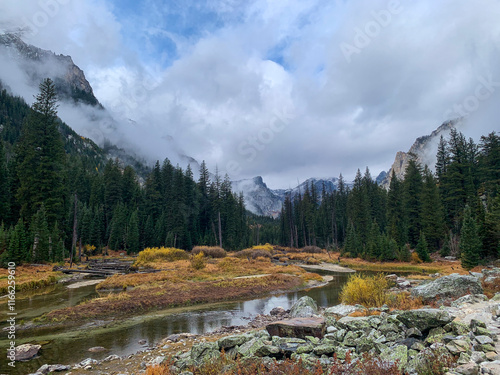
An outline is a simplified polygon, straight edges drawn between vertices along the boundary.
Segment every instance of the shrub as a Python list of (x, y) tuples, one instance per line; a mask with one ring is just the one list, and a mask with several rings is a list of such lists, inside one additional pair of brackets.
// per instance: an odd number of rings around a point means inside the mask
[(400, 293), (392, 293), (388, 295), (388, 299), (387, 303), (389, 307), (399, 310), (409, 310), (422, 308), (424, 304), (421, 297), (412, 297), (409, 292), (402, 292)]
[(412, 254), (411, 252), (411, 261), (412, 263), (416, 263), (418, 264), (422, 263), (422, 261), (419, 256), (417, 252), (413, 252)]
[(190, 259), (187, 252), (183, 250), (174, 248), (163, 248), (147, 248), (139, 253), (136, 262), (133, 264), (136, 266), (144, 265), (148, 263), (159, 261), (173, 262), (173, 261)]
[(311, 265), (319, 265), (321, 262), (313, 257), (308, 257), (306, 260), (306, 264)]
[(256, 261), (263, 262), (268, 262), (268, 263), (270, 262), (270, 258), (268, 257), (258, 256), (260, 257), (255, 258)]
[(257, 245), (252, 247), (253, 250), (263, 250), (271, 252), (273, 251), (273, 246), (268, 243), (264, 244), (266, 245)]
[(191, 253), (192, 255), (196, 255), (201, 252), (203, 252), (206, 257), (217, 258), (222, 258), (226, 257), (227, 254), (225, 250), (220, 247), (198, 246), (197, 246), (192, 249)]
[(206, 266), (204, 254), (203, 252), (199, 252), (198, 254), (191, 256), (190, 262), (193, 269), (194, 268), (196, 270), (200, 270), (204, 268)]
[(360, 304), (366, 307), (380, 307), (386, 303), (388, 298), (387, 290), (388, 288), (388, 281), (383, 274), (378, 274), (374, 276), (369, 276), (354, 274), (349, 279), (347, 283), (343, 287), (340, 294), (340, 298), (342, 303), (351, 305)]
[(302, 252), (315, 254), (313, 253), (323, 253), (324, 251), (324, 250), (316, 246), (305, 246), (300, 251)]
[(234, 255), (239, 258), (250, 258), (255, 259), (259, 257), (264, 257), (271, 258), (272, 256), (270, 252), (265, 250), (259, 249), (255, 249), (251, 248), (253, 249), (245, 249), (235, 253)]

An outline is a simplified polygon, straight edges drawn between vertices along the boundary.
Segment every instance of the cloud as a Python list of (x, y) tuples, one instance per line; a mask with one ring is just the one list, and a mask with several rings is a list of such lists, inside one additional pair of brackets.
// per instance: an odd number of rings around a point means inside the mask
[[(84, 69), (98, 97), (119, 122), (117, 131), (152, 159), (170, 155), (172, 150), (206, 160), (210, 167), (230, 172), (235, 179), (263, 175), (271, 187), (287, 187), (312, 176), (354, 176), (356, 169), (369, 166), (373, 175), (390, 166), (397, 151), (408, 149), (417, 137), (428, 134), (456, 112), (456, 105), (469, 107), (466, 134), (476, 138), (495, 129), (500, 82), (500, 25), (497, 21), (500, 3), (495, 0), (419, 2), (370, 0), (341, 1), (311, 0), (284, 0), (279, 2), (266, 0), (145, 1), (126, 4), (121, 1), (73, 1), (62, 7), (51, 23), (29, 41), (40, 46), (73, 56), (76, 63)], [(475, 100), (477, 88), (484, 76), (493, 82), (489, 98)], [(9, 22), (30, 16), (17, 5), (9, 4), (6, 13)], [(30, 0), (31, 17), (40, 3)]]

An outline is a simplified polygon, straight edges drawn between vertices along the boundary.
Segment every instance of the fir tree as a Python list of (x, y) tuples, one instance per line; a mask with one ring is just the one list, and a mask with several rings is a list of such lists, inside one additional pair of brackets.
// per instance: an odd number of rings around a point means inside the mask
[(0, 138), (0, 224), (3, 223), (7, 224), (8, 220), (10, 216), (10, 195), (9, 176), (8, 169), (5, 156), (4, 148), (2, 140)]
[(479, 255), (481, 247), (481, 242), (479, 237), (476, 223), (472, 215), (470, 207), (466, 205), (464, 212), (464, 217), (460, 235), (460, 241), (459, 245), (461, 254), (461, 264), (464, 269), (469, 270), (473, 268), (479, 264)]
[(422, 230), (429, 245), (430, 251), (435, 251), (439, 249), (445, 231), (444, 214), (436, 181), (430, 170), (425, 166), (424, 173), (421, 200), (421, 212), (420, 219)]
[(27, 262), (31, 261), (31, 255), (29, 251), (29, 245), (23, 220), (20, 218), (11, 233), (9, 241), (9, 247), (7, 253), (7, 262), (13, 261), (19, 264), (23, 262)]
[(32, 260), (35, 262), (42, 262), (50, 260), (50, 236), (49, 227), (47, 221), (47, 216), (44, 203), (42, 203), (41, 207), (34, 216), (31, 224), (32, 254)]
[(429, 255), (428, 246), (425, 236), (423, 232), (421, 232), (420, 235), (419, 240), (416, 247), (416, 251), (420, 259), (424, 262), (431, 262), (431, 259)]
[(131, 254), (132, 253), (137, 253), (141, 250), (140, 247), (139, 231), (138, 212), (136, 209), (131, 215), (128, 223), (127, 232), (127, 238), (126, 242), (127, 246), (127, 253)]

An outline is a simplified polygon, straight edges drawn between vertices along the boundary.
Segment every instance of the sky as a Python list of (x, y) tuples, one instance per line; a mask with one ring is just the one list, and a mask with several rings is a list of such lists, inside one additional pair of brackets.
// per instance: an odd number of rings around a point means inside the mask
[[(207, 162), (209, 167), (236, 180), (260, 175), (271, 188), (289, 188), (310, 177), (335, 177), (341, 173), (349, 179), (368, 166), (373, 176), (390, 167), (398, 150), (407, 151), (417, 137), (429, 134), (447, 119), (465, 116), (462, 132), (478, 141), (480, 136), (499, 129), (500, 47), (500, 0), (422, 0), (418, 1), (338, 0), (9, 0), (0, 3), (0, 30), (25, 29), (24, 41), (71, 57), (84, 70), (96, 96), (119, 123), (109, 131), (126, 144), (133, 144), (149, 160), (163, 159), (179, 153)], [(78, 131), (92, 133), (75, 113), (63, 108), (61, 117)]]

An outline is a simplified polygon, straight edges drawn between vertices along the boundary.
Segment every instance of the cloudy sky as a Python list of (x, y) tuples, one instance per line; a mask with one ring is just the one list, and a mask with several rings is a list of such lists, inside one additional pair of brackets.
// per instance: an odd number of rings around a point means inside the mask
[(499, 129), (500, 53), (500, 0), (422, 0), (418, 1), (338, 0), (9, 0), (0, 3), (0, 27), (8, 31), (22, 26), (30, 30), (23, 36), (26, 41), (42, 48), (69, 55), (85, 72), (98, 98), (121, 122), (119, 132), (136, 144), (149, 159), (163, 159), (175, 150), (203, 161), (236, 179), (261, 175), (272, 188), (293, 186), (309, 177), (353, 176), (357, 168), (369, 166), (374, 176), (389, 168), (397, 151), (408, 150), (416, 137), (429, 133), (450, 118), (466, 115), (467, 119), (463, 132), (475, 138)]

